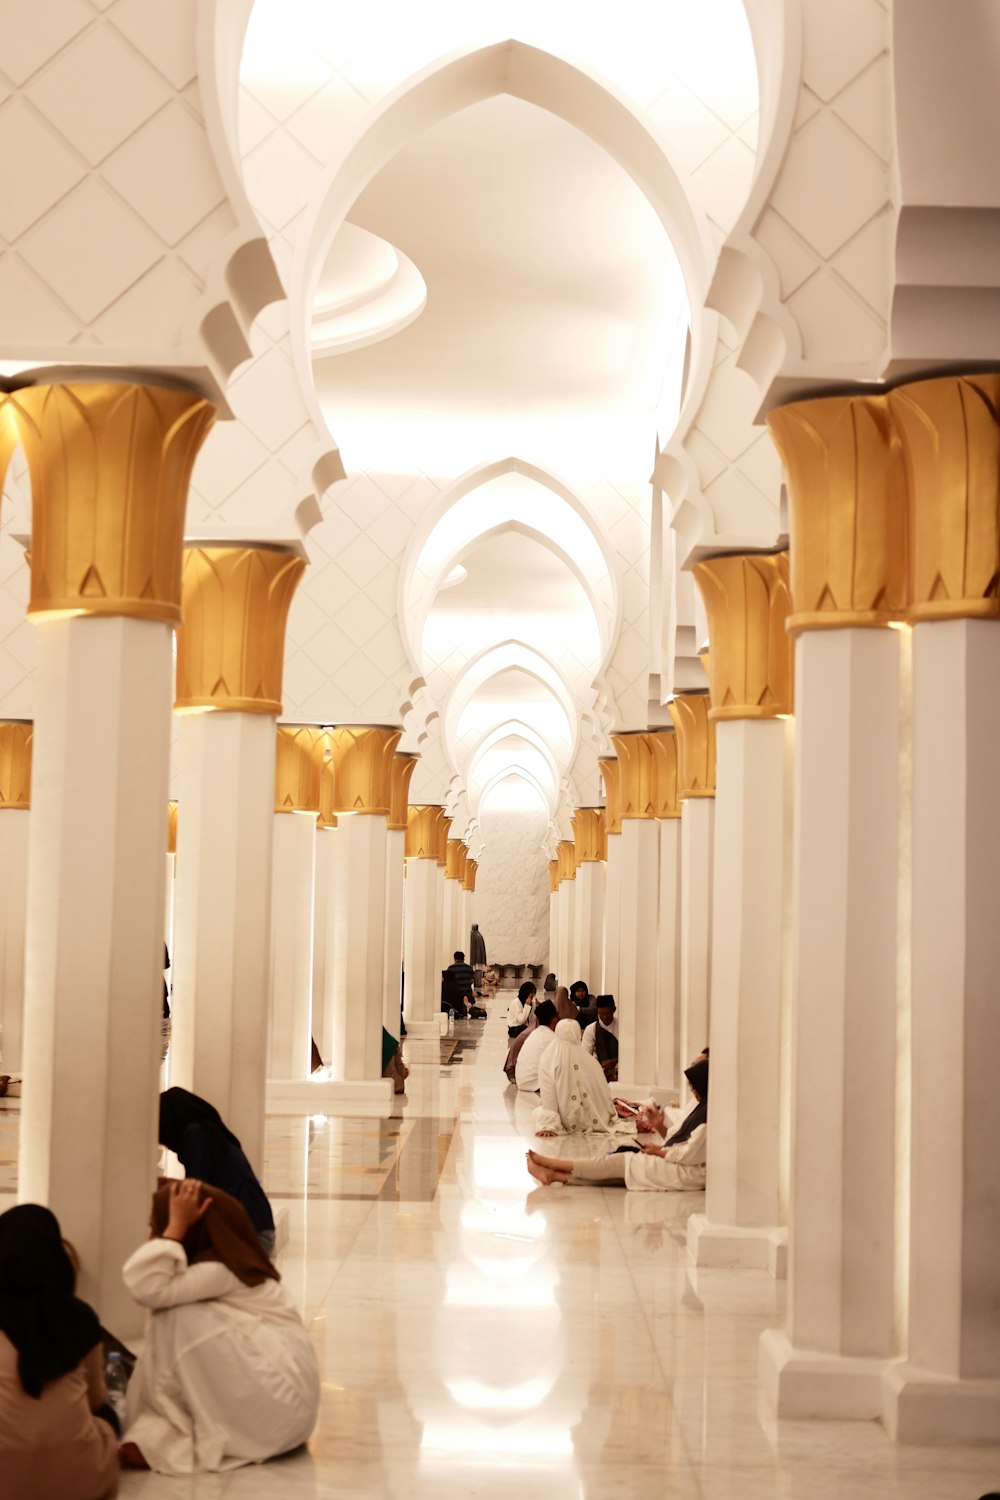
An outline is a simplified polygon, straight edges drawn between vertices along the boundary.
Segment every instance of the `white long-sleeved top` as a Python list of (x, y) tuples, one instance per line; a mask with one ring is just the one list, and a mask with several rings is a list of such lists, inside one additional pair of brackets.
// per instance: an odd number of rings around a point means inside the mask
[(525, 1025), (530, 1021), (533, 1011), (533, 1004), (531, 999), (523, 1003), (516, 996), (509, 1005), (507, 1015), (507, 1024), (509, 1028)]
[(595, 1053), (596, 1043), (596, 1035), (598, 1026), (609, 1032), (617, 1039), (619, 1034), (617, 1015), (609, 1028), (605, 1027), (598, 1021), (590, 1023), (583, 1031), (582, 1044), (586, 1051), (592, 1055)]
[(311, 1435), (318, 1417), (320, 1386), (316, 1356), (295, 1305), (283, 1286), (274, 1280), (249, 1288), (222, 1263), (209, 1260), (189, 1266), (181, 1244), (159, 1237), (141, 1246), (126, 1263), (122, 1277), (135, 1299), (151, 1311), (144, 1348), (129, 1386), (126, 1440), (136, 1442), (152, 1469), (172, 1475), (225, 1470), (262, 1461), (299, 1446)]

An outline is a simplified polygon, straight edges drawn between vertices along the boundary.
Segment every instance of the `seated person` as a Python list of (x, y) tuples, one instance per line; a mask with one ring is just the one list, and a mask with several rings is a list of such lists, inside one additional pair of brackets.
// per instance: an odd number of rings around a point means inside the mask
[(560, 1019), (554, 1029), (554, 1042), (544, 1051), (538, 1068), (540, 1103), (535, 1112), (534, 1123), (536, 1136), (543, 1137), (564, 1133), (611, 1132), (635, 1133), (635, 1125), (619, 1120), (606, 1078), (596, 1059), (582, 1049), (580, 1026), (574, 1019)]
[(579, 1013), (576, 1005), (565, 986), (558, 986), (552, 998), (556, 1006), (560, 1020), (570, 1020), (577, 1021)]
[(118, 1480), (117, 1428), (104, 1383), (104, 1355), (99, 1320), (91, 1308), (75, 1296), (75, 1274), (55, 1217), (46, 1207), (26, 1203), (0, 1215), (0, 1492), (6, 1500), (101, 1500), (116, 1493)]
[(460, 1018), (468, 1016), (474, 1004), (475, 985), (473, 968), (465, 960), (464, 952), (456, 950), (453, 955), (453, 962), (444, 972), (444, 978), (450, 989), (451, 997), (448, 1007)]
[(191, 1178), (167, 1183), (153, 1195), (150, 1239), (128, 1259), (122, 1274), (135, 1300), (151, 1311), (143, 1348), (129, 1387), (123, 1465), (177, 1475), (229, 1470), (291, 1451), (309, 1439), (319, 1414), (320, 1378), (312, 1343), (291, 1298), (261, 1247), (245, 1209), (228, 1195)]
[(570, 988), (570, 997), (577, 1009), (577, 1018), (583, 1030), (596, 1020), (596, 1009), (586, 981), (578, 980)]
[(172, 1087), (160, 1095), (159, 1124), (159, 1142), (178, 1157), (187, 1175), (224, 1191), (241, 1203), (248, 1213), (267, 1257), (273, 1253), (275, 1241), (274, 1221), (270, 1205), (256, 1176), (241, 1148), (240, 1141), (226, 1126), (215, 1108), (200, 1097), (180, 1087)]
[(679, 1128), (663, 1146), (644, 1144), (639, 1152), (625, 1151), (595, 1160), (583, 1161), (549, 1158), (533, 1151), (526, 1153), (529, 1174), (544, 1186), (557, 1184), (602, 1186), (619, 1185), (638, 1191), (692, 1191), (704, 1188), (706, 1179), (707, 1144), (708, 1060), (701, 1057), (685, 1071), (696, 1103)]
[(523, 1033), (532, 1019), (536, 989), (533, 981), (527, 980), (521, 983), (516, 1000), (511, 1001), (507, 1011), (508, 1037), (513, 1040)]
[(614, 995), (603, 995), (596, 998), (596, 1019), (583, 1030), (583, 1047), (597, 1058), (609, 1081), (616, 1081), (618, 1070), (618, 1026)]
[(517, 1057), (515, 1068), (515, 1080), (520, 1091), (535, 1092), (539, 1089), (538, 1070), (543, 1052), (554, 1040), (554, 1028), (559, 1018), (555, 1004), (550, 1000), (543, 1000), (536, 1008), (536, 1027), (527, 1037)]
[(382, 1077), (390, 1079), (393, 1083), (394, 1093), (398, 1095), (405, 1093), (405, 1083), (410, 1071), (403, 1062), (400, 1042), (383, 1026), (382, 1031)]

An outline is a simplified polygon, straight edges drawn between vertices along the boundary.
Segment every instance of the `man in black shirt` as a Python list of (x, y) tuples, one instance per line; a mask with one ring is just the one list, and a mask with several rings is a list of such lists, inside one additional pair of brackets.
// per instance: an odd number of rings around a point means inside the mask
[(474, 975), (471, 966), (466, 963), (464, 952), (456, 951), (453, 956), (454, 962), (444, 971), (442, 991), (442, 1008), (452, 1011), (460, 1019), (468, 1016), (474, 1002)]

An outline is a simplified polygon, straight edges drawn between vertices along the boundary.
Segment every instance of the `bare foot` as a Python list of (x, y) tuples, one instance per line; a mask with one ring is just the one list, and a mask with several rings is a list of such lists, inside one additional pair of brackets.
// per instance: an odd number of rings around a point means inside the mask
[(526, 1158), (528, 1170), (532, 1177), (544, 1186), (548, 1186), (561, 1180), (557, 1175), (538, 1163), (529, 1151)]

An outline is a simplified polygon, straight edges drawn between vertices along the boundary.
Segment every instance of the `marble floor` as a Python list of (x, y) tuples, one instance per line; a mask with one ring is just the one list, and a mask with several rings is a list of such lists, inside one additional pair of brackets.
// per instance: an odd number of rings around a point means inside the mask
[[(322, 1413), (310, 1451), (255, 1469), (188, 1480), (129, 1474), (120, 1492), (137, 1500), (317, 1500), (352, 1496), (362, 1500), (536, 1500), (882, 1500), (972, 1500), (1000, 1486), (1000, 1450), (894, 1447), (876, 1423), (776, 1423), (760, 1403), (755, 1375), (758, 1335), (781, 1319), (784, 1288), (760, 1272), (696, 1271), (685, 1260), (685, 1221), (703, 1195), (642, 1195), (615, 1189), (535, 1188), (523, 1167), (532, 1110), (505, 1087), (501, 1066), (507, 1043), (502, 1008), (495, 1002), (485, 1027), (471, 1028), (446, 1066), (437, 1043), (407, 1044), (410, 1080), (397, 1117), (387, 1121), (288, 1117), (269, 1120), (265, 1183), (276, 1205), (288, 1211), (289, 1237), (278, 1264), (312, 1332), (323, 1372)], [(16, 1171), (17, 1108), (0, 1105), (0, 1195), (12, 1193)]]

